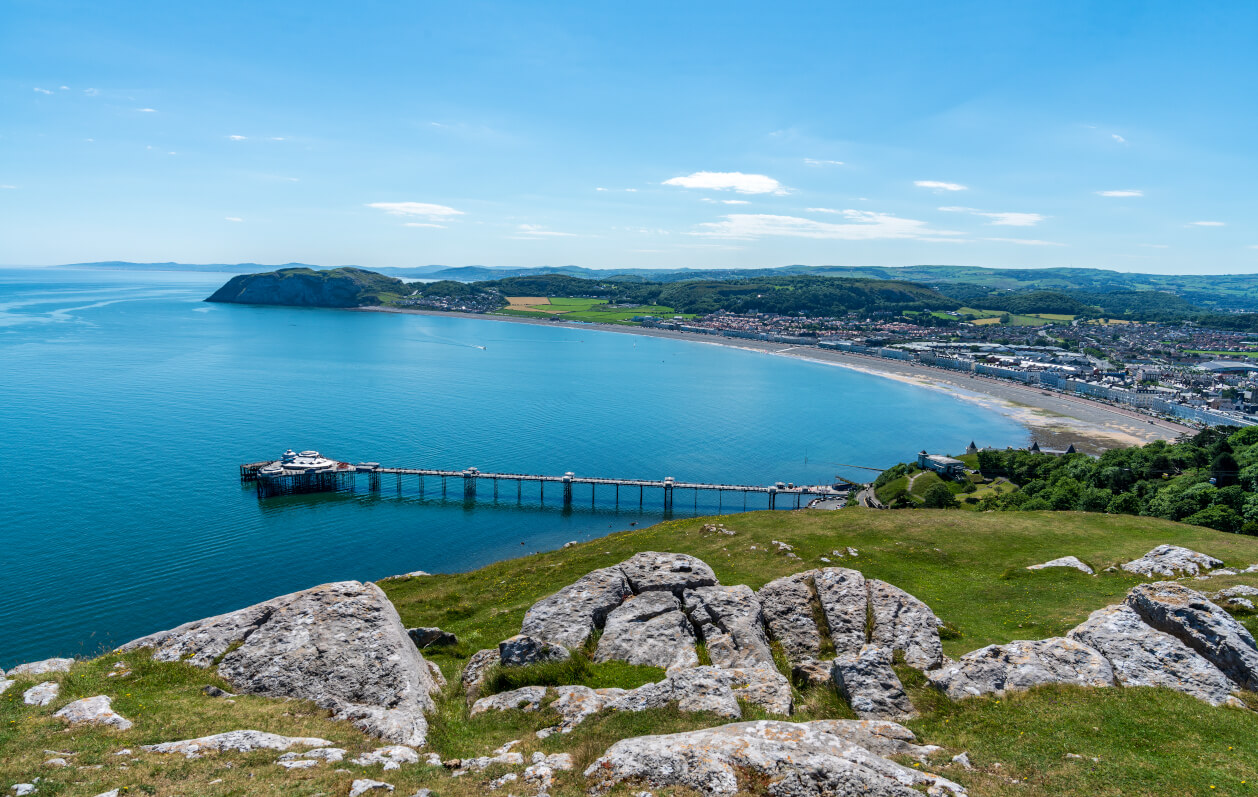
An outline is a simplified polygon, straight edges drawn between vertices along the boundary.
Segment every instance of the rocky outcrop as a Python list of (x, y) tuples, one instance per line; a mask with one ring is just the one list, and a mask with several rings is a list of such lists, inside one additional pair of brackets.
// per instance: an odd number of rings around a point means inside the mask
[(1147, 624), (1176, 638), (1217, 667), (1231, 680), (1245, 689), (1258, 689), (1258, 648), (1251, 634), (1226, 611), (1209, 600), (1202, 594), (1175, 582), (1156, 582), (1137, 586), (1128, 593), (1126, 602)]
[(866, 630), (868, 605), (867, 588), (864, 576), (858, 571), (846, 568), (828, 567), (815, 571), (814, 585), (835, 651), (836, 658), (857, 656), (866, 643)]
[(699, 661), (695, 646), (695, 635), (690, 622), (681, 610), (678, 599), (669, 591), (652, 591), (628, 598), (607, 616), (604, 630), (593, 658), (598, 662), (617, 660), (632, 664), (654, 666), (671, 670), (695, 666)]
[(42, 706), (47, 705), (57, 698), (60, 691), (60, 684), (55, 681), (47, 681), (36, 685), (27, 690), (23, 694), (23, 702), (27, 705)]
[(619, 565), (634, 593), (639, 594), (646, 592), (665, 590), (673, 593), (679, 599), (683, 598), (684, 590), (716, 585), (718, 581), (710, 567), (700, 559), (685, 554), (661, 553), (648, 551), (636, 554)]
[(1125, 563), (1120, 567), (1125, 571), (1151, 577), (1157, 576), (1174, 577), (1181, 574), (1197, 575), (1203, 571), (1221, 567), (1223, 561), (1205, 554), (1178, 546), (1164, 544), (1156, 547), (1138, 559)]
[(1115, 679), (1111, 665), (1098, 651), (1078, 641), (1059, 637), (1035, 641), (1016, 641), (1003, 645), (991, 645), (962, 656), (957, 662), (926, 674), (930, 681), (953, 699), (989, 694), (1002, 694), (1010, 690), (1024, 690), (1040, 684), (1065, 683), (1087, 686), (1113, 686)]
[(727, 587), (719, 586), (702, 587), (684, 592), (684, 599), (686, 610), (700, 637), (704, 641), (709, 658), (715, 666), (728, 668), (745, 667), (774, 667), (775, 663), (765, 630), (763, 612), (755, 593), (745, 585)]
[(819, 658), (821, 651), (822, 636), (813, 617), (812, 602), (814, 571), (807, 571), (779, 578), (764, 585), (757, 594), (766, 623), (773, 638), (781, 644), (788, 657), (793, 661)]
[(869, 579), (867, 583), (869, 607), (872, 617), (871, 644), (893, 651), (901, 651), (910, 666), (924, 670), (935, 669), (943, 663), (943, 652), (939, 633), (940, 621), (927, 605), (903, 590), (877, 579)]
[(547, 693), (548, 687), (542, 686), (527, 686), (481, 698), (475, 702), (469, 712), (469, 716), (475, 716), (493, 710), (510, 710), (533, 711), (539, 710), (542, 702)]
[(430, 646), (444, 646), (457, 645), (458, 641), (455, 634), (444, 631), (438, 627), (418, 627), (407, 629), (407, 633), (418, 649), (423, 649)]
[(383, 770), (393, 770), (398, 769), (404, 764), (417, 764), (420, 760), (419, 754), (412, 748), (401, 745), (393, 745), (376, 749), (362, 754), (351, 759), (351, 763), (364, 767), (377, 765), (381, 765)]
[(382, 292), (408, 296), (414, 289), (401, 280), (363, 269), (347, 267), (316, 271), (308, 268), (286, 268), (264, 273), (237, 276), (232, 278), (205, 301), (212, 302), (337, 308), (366, 306), (380, 303)]
[(71, 658), (52, 658), (44, 660), (14, 666), (7, 674), (8, 677), (19, 676), (30, 676), (69, 671), (75, 660)]
[(205, 668), (217, 662), (219, 674), (243, 692), (268, 696), (307, 699), (336, 712), (336, 718), (350, 720), (364, 731), (396, 743), (418, 746), (424, 744), (428, 726), (423, 714), (434, 706), (431, 694), (439, 689), (427, 664), (407, 634), (394, 607), (376, 585), (349, 581), (324, 585), (135, 640), (119, 650), (152, 649), (156, 661), (185, 661)]
[(578, 648), (603, 624), (608, 614), (632, 593), (624, 573), (617, 567), (609, 567), (591, 572), (574, 583), (535, 603), (527, 612), (522, 623), (522, 633), (568, 648)]
[(692, 789), (703, 795), (734, 795), (740, 790), (739, 778), (751, 776), (758, 781), (756, 791), (786, 797), (846, 795), (877, 795), (881, 797), (921, 797), (915, 786), (925, 786), (930, 794), (966, 794), (962, 787), (943, 778), (897, 764), (829, 732), (820, 724), (761, 721), (734, 724), (677, 734), (631, 738), (617, 742), (584, 771), (596, 793), (626, 782), (659, 789), (677, 787)]
[(1124, 686), (1165, 687), (1189, 694), (1213, 705), (1241, 705), (1232, 694), (1236, 687), (1219, 669), (1174, 637), (1149, 627), (1131, 607), (1119, 603), (1093, 612), (1085, 622), (1068, 632), (1068, 637), (1099, 651), (1111, 664), (1118, 682)]
[(474, 702), (478, 697), (483, 683), (488, 674), (489, 670), (499, 662), (500, 653), (497, 648), (480, 650), (471, 657), (463, 670), (461, 677), (461, 683), (468, 703)]
[(836, 659), (833, 666), (833, 679), (836, 687), (860, 718), (890, 720), (914, 718), (917, 714), (892, 666), (892, 653), (889, 649), (872, 646), (866, 646), (857, 657)]
[(499, 643), (499, 661), (504, 666), (522, 666), (547, 661), (556, 661), (568, 659), (571, 655), (566, 648), (556, 645), (526, 634), (518, 634)]
[(1025, 569), (1032, 570), (1037, 570), (1062, 567), (1075, 569), (1090, 575), (1094, 575), (1094, 570), (1089, 566), (1074, 556), (1065, 556), (1042, 563), (1029, 566)]
[(830, 734), (882, 756), (905, 756), (925, 762), (926, 757), (941, 750), (937, 745), (916, 745), (916, 737), (911, 730), (895, 722), (882, 720), (859, 720), (841, 719), (837, 720), (818, 720), (807, 723), (813, 729)]
[(133, 723), (112, 710), (110, 697), (101, 695), (82, 699), (71, 702), (56, 712), (54, 716), (72, 725), (79, 724), (105, 725), (123, 731), (130, 729)]
[(202, 757), (205, 753), (216, 752), (249, 752), (260, 749), (287, 750), (294, 747), (331, 748), (332, 742), (316, 737), (288, 737), (277, 734), (251, 730), (238, 730), (197, 738), (142, 746), (145, 751), (167, 754), (179, 753), (190, 759)]

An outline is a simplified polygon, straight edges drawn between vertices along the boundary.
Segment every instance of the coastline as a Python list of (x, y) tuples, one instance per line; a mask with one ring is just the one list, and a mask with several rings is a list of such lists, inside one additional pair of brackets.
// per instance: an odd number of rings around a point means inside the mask
[(370, 306), (350, 309), (357, 311), (438, 316), (593, 330), (650, 337), (660, 337), (739, 349), (827, 364), (948, 393), (1005, 415), (1028, 429), (1030, 437), (1046, 447), (1063, 449), (1072, 443), (1083, 453), (1098, 454), (1108, 449), (1173, 439), (1196, 429), (1085, 398), (1040, 389), (990, 377), (960, 373), (915, 363), (867, 356), (812, 347), (634, 326), (564, 322), (541, 319), (408, 308)]

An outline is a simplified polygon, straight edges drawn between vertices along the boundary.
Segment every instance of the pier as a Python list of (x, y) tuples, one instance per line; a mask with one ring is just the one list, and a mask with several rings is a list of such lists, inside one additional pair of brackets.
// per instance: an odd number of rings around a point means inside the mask
[(635, 496), (643, 509), (649, 492), (662, 498), (664, 512), (672, 512), (677, 494), (692, 494), (697, 507), (699, 492), (715, 493), (722, 507), (725, 495), (741, 496), (744, 510), (748, 495), (767, 495), (769, 509), (786, 508), (798, 509), (817, 498), (837, 498), (847, 495), (848, 485), (800, 485), (784, 482), (755, 485), (679, 481), (670, 476), (662, 479), (637, 479), (579, 476), (572, 472), (556, 475), (484, 472), (475, 467), (458, 470), (385, 467), (376, 462), (348, 463), (325, 458), (315, 451), (304, 451), (298, 454), (288, 450), (280, 460), (247, 463), (240, 466), (240, 481), (256, 483), (258, 498), (297, 494), (357, 490), (359, 475), (365, 475), (370, 492), (380, 492), (383, 478), (393, 476), (399, 494), (403, 488), (403, 480), (414, 476), (420, 496), (425, 495), (430, 479), (434, 488), (439, 484), (441, 496), (447, 497), (452, 480), (456, 490), (461, 488), (463, 501), (474, 501), (481, 489), (492, 489), (495, 501), (503, 487), (516, 486), (517, 500), (522, 500), (526, 483), (536, 484), (541, 502), (545, 503), (545, 487), (552, 484), (552, 496), (557, 493), (566, 508), (574, 503), (574, 486), (589, 487), (591, 505), (600, 487), (612, 490), (616, 507), (622, 504), (621, 489), (627, 490), (625, 501), (630, 504)]

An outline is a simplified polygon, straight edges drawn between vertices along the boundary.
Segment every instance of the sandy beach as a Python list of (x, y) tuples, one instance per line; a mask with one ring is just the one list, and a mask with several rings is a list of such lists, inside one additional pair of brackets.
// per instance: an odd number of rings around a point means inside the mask
[(1063, 448), (1073, 443), (1078, 451), (1096, 454), (1112, 448), (1142, 444), (1161, 439), (1171, 440), (1196, 431), (1190, 427), (1081, 397), (1049, 391), (1004, 380), (941, 369), (914, 363), (802, 346), (632, 326), (563, 322), (551, 320), (388, 307), (363, 307), (359, 311), (445, 316), (512, 323), (532, 324), (673, 339), (742, 349), (832, 365), (950, 393), (961, 399), (979, 404), (1013, 419), (1028, 429), (1030, 438), (1049, 448)]

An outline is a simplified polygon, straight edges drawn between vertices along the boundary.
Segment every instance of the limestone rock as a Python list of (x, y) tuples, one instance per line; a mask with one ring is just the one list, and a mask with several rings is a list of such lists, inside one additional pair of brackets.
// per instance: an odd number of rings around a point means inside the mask
[(799, 684), (811, 684), (815, 685), (831, 683), (833, 675), (833, 661), (821, 661), (811, 658), (804, 658), (792, 666), (792, 679)]
[(742, 714), (737, 702), (739, 698), (773, 713), (790, 714), (792, 700), (789, 681), (773, 668), (720, 668), (709, 666), (700, 666), (670, 673), (666, 679), (656, 683), (643, 685), (609, 701), (606, 707), (616, 710), (638, 711), (660, 707), (676, 702), (680, 710), (689, 712), (710, 711), (729, 717), (738, 717)]
[(571, 656), (568, 650), (558, 645), (551, 644), (541, 639), (525, 634), (518, 634), (499, 643), (499, 658), (502, 666), (522, 666), (545, 661), (565, 660)]
[(361, 766), (369, 766), (380, 764), (384, 770), (392, 770), (399, 769), (402, 764), (417, 764), (420, 759), (418, 753), (412, 748), (400, 745), (394, 745), (379, 748), (351, 759), (351, 763)]
[(846, 568), (828, 567), (815, 571), (814, 585), (838, 658), (858, 655), (866, 642), (866, 630), (868, 599), (865, 578), (859, 571)]
[(853, 710), (861, 719), (881, 719), (888, 720), (913, 718), (918, 715), (892, 667), (892, 653), (889, 649), (870, 645), (865, 647), (857, 657), (836, 659), (833, 668), (833, 678), (837, 689), (847, 699)]
[(554, 687), (552, 691), (558, 696), (550, 705), (551, 709), (559, 713), (562, 719), (557, 731), (568, 733), (588, 717), (600, 711), (611, 701), (625, 694), (627, 690), (614, 688), (597, 689), (576, 685)]
[(1037, 641), (1016, 641), (1003, 645), (991, 645), (964, 655), (956, 662), (926, 674), (930, 681), (954, 699), (993, 693), (1002, 694), (1010, 690), (1023, 690), (1045, 683), (1067, 683), (1085, 686), (1113, 686), (1114, 674), (1111, 665), (1099, 652), (1079, 642), (1065, 638), (1051, 638)]
[(348, 797), (358, 797), (370, 791), (382, 790), (389, 792), (394, 791), (394, 786), (384, 782), (368, 779), (354, 779), (351, 784), (351, 788), (348, 793)]
[(17, 681), (0, 677), (0, 694), (2, 694), (13, 684)]
[(596, 662), (618, 660), (638, 665), (656, 666), (671, 670), (698, 665), (694, 633), (690, 622), (681, 611), (679, 601), (670, 591), (653, 591), (629, 598), (607, 616), (604, 632), (593, 657)]
[(439, 666), (432, 660), (425, 659), (424, 663), (427, 667), (435, 687), (435, 691), (443, 690), (447, 684), (446, 679)]
[(1232, 598), (1252, 598), (1258, 595), (1258, 587), (1246, 585), (1237, 585), (1216, 592), (1211, 598), (1216, 601)]
[(510, 710), (537, 711), (546, 695), (547, 687), (543, 686), (526, 686), (518, 689), (512, 690), (481, 698), (475, 702), (470, 710), (469, 715), (473, 717), (490, 710)]
[(720, 667), (774, 667), (775, 663), (766, 633), (761, 605), (754, 592), (746, 585), (702, 587), (684, 592), (685, 609), (704, 643), (713, 664)]
[(943, 653), (939, 633), (940, 621), (927, 605), (912, 595), (888, 583), (875, 579), (867, 580), (869, 606), (873, 616), (873, 624), (871, 644), (894, 651), (903, 651), (906, 663), (913, 667), (924, 670), (935, 669), (943, 664)]
[(1094, 611), (1085, 622), (1068, 632), (1069, 637), (1097, 650), (1111, 663), (1119, 683), (1125, 686), (1162, 686), (1189, 694), (1214, 705), (1239, 703), (1232, 693), (1236, 687), (1215, 666), (1174, 637), (1150, 627), (1127, 605), (1119, 604)]
[(146, 751), (165, 754), (179, 753), (190, 759), (199, 757), (206, 752), (249, 752), (261, 749), (284, 750), (294, 747), (330, 748), (332, 744), (329, 740), (313, 737), (288, 737), (276, 734), (252, 730), (238, 730), (191, 739), (143, 746)]
[(1164, 544), (1156, 547), (1138, 559), (1126, 563), (1121, 566), (1123, 570), (1148, 577), (1159, 576), (1173, 577), (1181, 573), (1196, 576), (1203, 570), (1208, 570), (1223, 566), (1222, 560), (1182, 547)]
[(65, 672), (69, 671), (75, 660), (71, 658), (52, 658), (44, 660), (17, 665), (6, 674), (10, 677), (21, 675), (40, 675), (48, 673)]
[(679, 600), (686, 589), (715, 585), (719, 582), (708, 565), (695, 557), (684, 554), (648, 552), (640, 552), (619, 565), (634, 593), (641, 593), (653, 591), (671, 591)]
[(1216, 666), (1230, 679), (1246, 689), (1258, 689), (1258, 647), (1250, 633), (1224, 610), (1199, 593), (1175, 582), (1156, 582), (1137, 586), (1129, 591), (1126, 602), (1149, 626), (1175, 637)]
[(805, 571), (771, 581), (763, 586), (757, 594), (766, 623), (773, 638), (781, 644), (789, 659), (793, 661), (819, 657), (821, 649), (821, 636), (813, 616), (811, 600), (813, 588), (812, 582), (815, 571)]
[(43, 706), (47, 705), (57, 698), (60, 690), (60, 684), (55, 681), (47, 681), (38, 684), (30, 688), (23, 693), (23, 701), (26, 705)]
[(310, 769), (318, 766), (319, 761), (311, 759), (296, 759), (292, 760), (281, 760), (274, 762), (278, 765), (288, 770), (301, 769)]
[(276, 763), (298, 760), (325, 761), (333, 763), (342, 761), (347, 751), (343, 748), (329, 747), (313, 748), (303, 752), (291, 752), (281, 755)]
[(597, 628), (602, 626), (608, 613), (633, 592), (620, 567), (608, 567), (588, 573), (576, 582), (537, 602), (528, 611), (523, 620), (521, 632), (566, 648), (579, 648)]
[(881, 797), (921, 797), (913, 785), (927, 786), (928, 793), (964, 795), (964, 788), (943, 778), (896, 764), (812, 724), (759, 720), (676, 734), (630, 738), (617, 742), (584, 772), (594, 782), (591, 791), (603, 792), (624, 781), (640, 782), (655, 788), (683, 787), (705, 795), (732, 795), (738, 792), (738, 775), (753, 773), (768, 780), (764, 792), (782, 797), (849, 795), (877, 795)]
[[(33, 783), (20, 783), (12, 785), (11, 789), (16, 797), (25, 797), (29, 795), (37, 793), (37, 786)], [(34, 780), (38, 782), (38, 777)]]
[(1025, 569), (1032, 570), (1037, 570), (1049, 568), (1062, 567), (1072, 568), (1090, 575), (1094, 575), (1094, 570), (1084, 562), (1073, 556), (1065, 556), (1042, 563), (1029, 566)]
[(500, 661), (498, 648), (480, 650), (471, 657), (465, 666), (461, 676), (461, 683), (469, 703), (474, 702), (478, 697), (482, 684), (490, 669)]
[(112, 710), (110, 697), (101, 695), (82, 699), (71, 702), (56, 712), (55, 716), (71, 724), (78, 724), (82, 723), (106, 725), (124, 731), (132, 727), (132, 722), (124, 718)]
[(430, 646), (446, 646), (458, 644), (457, 636), (452, 633), (444, 631), (438, 627), (418, 627), (407, 629), (407, 633), (418, 649), (423, 649)]
[(336, 719), (349, 719), (362, 730), (390, 741), (417, 746), (424, 744), (428, 729), (424, 714), (435, 706), (431, 694), (439, 690), (421, 654), (408, 636), (395, 609), (377, 585), (350, 581), (327, 584), (281, 597), (231, 613), (194, 622), (132, 641), (120, 649), (152, 648), (154, 658), (161, 661), (184, 660), (206, 668), (220, 658), (217, 671), (240, 691), (269, 696), (308, 699), (337, 712)]
[(838, 737), (881, 756), (906, 756), (922, 760), (943, 748), (932, 745), (917, 745), (914, 733), (909, 729), (895, 722), (883, 720), (819, 720), (806, 723), (812, 728)]

